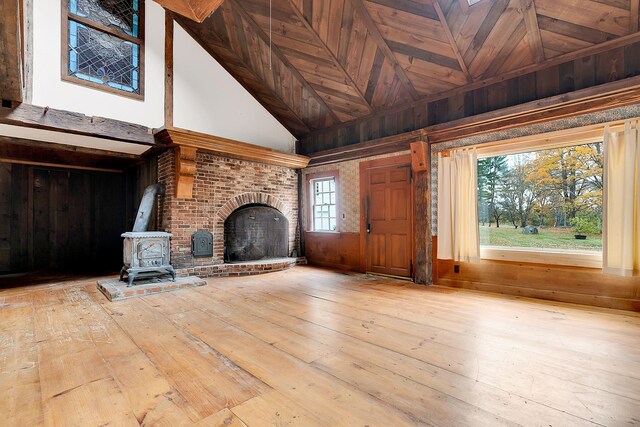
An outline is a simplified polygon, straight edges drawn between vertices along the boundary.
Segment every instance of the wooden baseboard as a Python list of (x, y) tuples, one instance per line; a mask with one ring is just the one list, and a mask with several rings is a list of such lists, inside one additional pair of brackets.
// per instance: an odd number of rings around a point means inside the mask
[[(640, 277), (621, 277), (603, 274), (600, 269), (515, 262), (484, 260), (474, 263), (455, 262), (448, 260), (438, 260), (438, 285), (443, 286), (493, 292), (512, 295), (625, 310), (640, 311)], [(459, 273), (455, 272), (454, 265), (459, 265)]]
[(499, 285), (484, 283), (464, 281), (448, 279), (439, 279), (436, 286), (496, 293), (514, 296), (547, 300), (558, 302), (584, 305), (612, 309), (640, 312), (640, 299), (632, 299), (620, 298), (603, 295), (590, 295), (559, 291), (522, 287)]

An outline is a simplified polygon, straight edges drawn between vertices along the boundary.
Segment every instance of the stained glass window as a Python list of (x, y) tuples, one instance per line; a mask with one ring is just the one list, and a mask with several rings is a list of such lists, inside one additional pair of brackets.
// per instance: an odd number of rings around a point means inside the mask
[(140, 86), (141, 70), (141, 48), (142, 40), (141, 33), (140, 0), (67, 0), (67, 72), (69, 77), (88, 82), (95, 86), (118, 90), (134, 94), (141, 94)]

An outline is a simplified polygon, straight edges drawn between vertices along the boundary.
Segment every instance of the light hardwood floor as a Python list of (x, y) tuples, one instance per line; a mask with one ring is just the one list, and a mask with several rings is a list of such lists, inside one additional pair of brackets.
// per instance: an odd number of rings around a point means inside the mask
[(0, 290), (0, 425), (14, 426), (55, 425), (65, 426), (122, 425), (280, 426), (525, 425), (537, 426), (604, 425), (640, 425), (640, 315), (465, 291), (420, 287), (396, 280), (341, 273), (309, 267), (297, 267), (292, 270), (260, 276), (209, 280), (207, 287), (110, 303), (95, 288), (95, 281), (79, 281)]

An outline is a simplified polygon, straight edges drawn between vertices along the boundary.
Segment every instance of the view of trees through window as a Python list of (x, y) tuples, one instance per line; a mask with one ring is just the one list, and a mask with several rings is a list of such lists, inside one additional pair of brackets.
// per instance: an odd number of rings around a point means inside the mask
[(603, 166), (602, 143), (591, 143), (582, 145), (518, 154), (491, 157), (478, 160), (478, 213), (481, 245), (557, 249), (602, 251), (602, 216)]

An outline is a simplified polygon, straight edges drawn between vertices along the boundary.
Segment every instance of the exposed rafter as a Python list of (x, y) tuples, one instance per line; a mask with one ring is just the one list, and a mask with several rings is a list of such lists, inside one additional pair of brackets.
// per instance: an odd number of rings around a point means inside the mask
[(363, 19), (369, 32), (376, 42), (379, 48), (384, 54), (388, 61), (392, 64), (396, 74), (413, 99), (415, 100), (419, 98), (419, 95), (403, 69), (398, 62), (395, 56), (384, 39), (372, 18), (371, 17), (363, 2), (365, 0), (350, 0), (354, 8)]
[(527, 33), (526, 36), (529, 42), (530, 48), (535, 62), (538, 63), (544, 62), (545, 58), (543, 46), (537, 16), (534, 0), (520, 0), (522, 13), (523, 13), (524, 21)]
[(369, 112), (373, 112), (374, 110), (370, 103), (366, 98), (354, 80), (349, 74), (317, 33), (312, 27), (295, 3), (291, 0), (287, 0), (294, 13), (310, 34), (313, 39), (326, 53), (331, 59), (334, 65), (340, 72), (344, 76), (345, 80), (353, 89), (358, 95), (363, 105), (366, 106)]
[[(451, 32), (449, 25), (442, 9), (440, 5), (438, 0), (434, 0), (433, 5), (435, 9), (444, 31), (454, 53), (457, 59), (461, 69), (470, 83), (473, 79), (463, 58), (461, 54), (458, 46)], [(462, 1), (466, 4), (466, 0)]]
[(224, 0), (154, 0), (166, 9), (174, 12), (199, 23), (203, 22), (208, 17), (222, 4)]
[[(319, 104), (326, 108), (328, 114), (333, 118), (336, 123), (340, 123), (339, 119), (330, 107), (326, 104), (324, 100), (304, 78), (300, 73), (289, 61), (286, 56), (282, 53), (278, 47), (272, 44), (271, 46), (272, 52), (292, 73), (313, 96)], [(240, 3), (235, 0), (227, 0), (227, 3), (237, 11), (251, 26), (256, 33), (265, 43), (269, 44), (269, 37), (254, 20), (248, 12), (244, 9)]]

